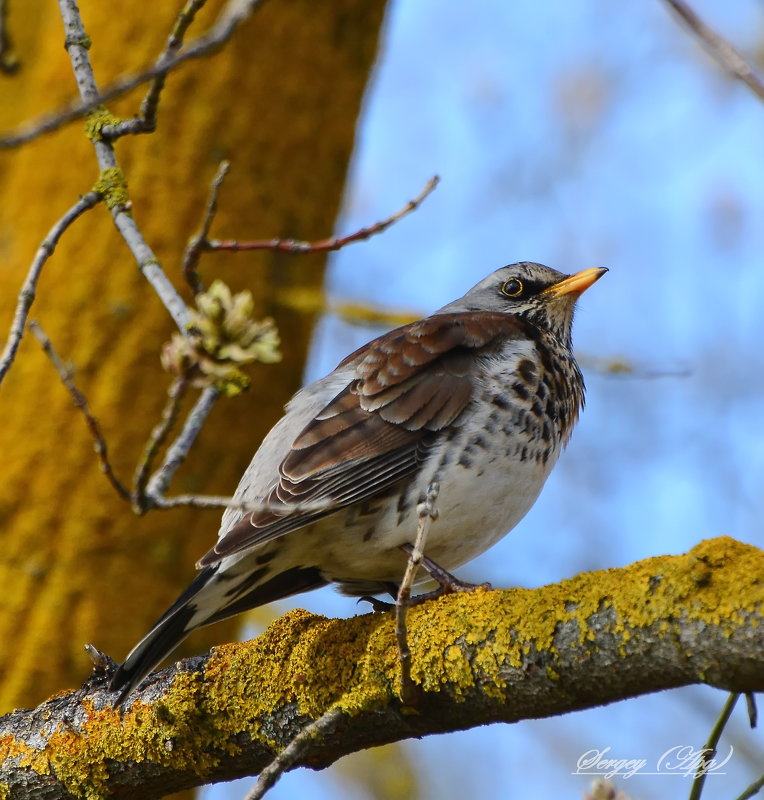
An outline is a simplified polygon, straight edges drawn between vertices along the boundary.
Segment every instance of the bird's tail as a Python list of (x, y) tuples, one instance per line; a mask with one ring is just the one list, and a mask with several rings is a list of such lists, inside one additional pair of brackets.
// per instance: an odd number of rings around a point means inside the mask
[(294, 594), (322, 586), (327, 583), (316, 568), (294, 568), (278, 574), (263, 583), (258, 583), (258, 578), (262, 578), (262, 571), (250, 572), (235, 576), (220, 570), (221, 564), (217, 563), (201, 570), (194, 580), (128, 655), (112, 676), (109, 689), (119, 693), (114, 703), (115, 707), (121, 705), (129, 693), (195, 629), (223, 620), (242, 612)]

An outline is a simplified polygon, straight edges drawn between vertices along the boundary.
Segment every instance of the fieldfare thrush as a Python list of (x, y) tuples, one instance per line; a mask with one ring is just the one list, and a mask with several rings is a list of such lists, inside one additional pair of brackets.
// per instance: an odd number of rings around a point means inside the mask
[(537, 263), (523, 262), (498, 269), (461, 297), (428, 317), (382, 335), (345, 358), (332, 373), (300, 390), (286, 406), (285, 414), (264, 439), (241, 480), (234, 499), (240, 504), (262, 505), (251, 513), (230, 508), (224, 513), (217, 543), (198, 563), (201, 572), (116, 670), (109, 688), (119, 692), (118, 703), (193, 630), (278, 599), (334, 582), (345, 594), (361, 596), (394, 591), (406, 568), (407, 551), (417, 532), (417, 508), (432, 483), (439, 483), (438, 519), (432, 526), (426, 547), (431, 573), (448, 591), (450, 571), (483, 552), (510, 531), (532, 506), (571, 432), (584, 400), (584, 381), (570, 349), (574, 302), (607, 270), (592, 267), (569, 277)]

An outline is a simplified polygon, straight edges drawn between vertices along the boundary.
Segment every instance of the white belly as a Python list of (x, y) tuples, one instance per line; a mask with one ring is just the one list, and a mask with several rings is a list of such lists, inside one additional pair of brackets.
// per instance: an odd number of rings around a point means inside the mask
[(469, 468), (459, 463), (452, 464), (436, 475), (434, 468), (422, 475), (408, 492), (412, 500), (405, 512), (400, 513), (394, 504), (380, 500), (371, 502), (361, 509), (351, 509), (315, 524), (304, 542), (309, 544), (313, 561), (328, 578), (341, 582), (345, 579), (391, 582), (400, 582), (407, 558), (400, 546), (415, 541), (418, 521), (417, 499), (425, 494), (432, 480), (437, 477), (440, 489), (436, 503), (438, 518), (431, 524), (425, 548), (426, 555), (448, 571), (452, 570), (476, 557), (506, 535), (522, 518), (534, 503), (557, 457), (557, 451), (545, 462), (531, 458), (522, 461), (500, 449), (475, 453)]

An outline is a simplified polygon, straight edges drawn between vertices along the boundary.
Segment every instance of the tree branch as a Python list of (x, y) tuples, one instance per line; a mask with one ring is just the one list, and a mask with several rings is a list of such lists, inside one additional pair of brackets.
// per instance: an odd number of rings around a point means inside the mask
[(19, 710), (0, 718), (0, 779), (15, 800), (83, 797), (107, 792), (114, 798), (140, 797), (150, 800), (170, 791), (258, 773), (305, 728), (333, 707), (342, 712), (329, 736), (312, 740), (295, 764), (319, 769), (352, 751), (401, 739), (481, 725), (557, 715), (660, 690), (701, 683), (736, 692), (764, 691), (764, 552), (726, 537), (703, 542), (685, 555), (649, 559), (621, 569), (585, 574), (546, 588), (451, 594), (409, 610), (407, 619), (413, 679), (423, 690), (416, 714), (406, 713), (398, 694), (399, 665), (392, 614), (372, 614), (336, 621), (297, 611), (280, 618), (256, 641), (223, 646), (152, 675), (121, 715), (107, 690), (108, 668), (101, 668), (79, 691), (58, 695), (34, 710)]
[(132, 495), (115, 474), (108, 455), (108, 446), (98, 421), (92, 414), (87, 400), (83, 393), (78, 389), (73, 379), (72, 368), (64, 363), (55, 349), (47, 335), (35, 320), (30, 320), (29, 327), (35, 336), (54, 367), (76, 406), (82, 413), (94, 442), (94, 448), (100, 463), (101, 470), (117, 493), (122, 499), (130, 500)]
[[(246, 18), (261, 4), (263, 0), (228, 0), (210, 29), (190, 43), (178, 53), (167, 49), (163, 52), (154, 65), (134, 74), (123, 75), (110, 84), (101, 92), (96, 91), (87, 97), (82, 96), (79, 102), (73, 101), (58, 111), (44, 115), (0, 136), (0, 149), (18, 146), (34, 139), (43, 134), (54, 131), (71, 121), (85, 115), (105, 103), (120, 96), (142, 84), (159, 79), (163, 81), (166, 74), (186, 61), (204, 56), (226, 42)], [(114, 137), (130, 132), (116, 126), (109, 133)], [(150, 104), (154, 100), (148, 97), (144, 103)], [(159, 91), (154, 90), (153, 94), (158, 98)], [(143, 111), (150, 111), (150, 107), (142, 107)], [(181, 22), (176, 22), (176, 29)]]
[[(181, 331), (185, 331), (188, 315), (187, 307), (166, 275), (130, 213), (126, 181), (118, 163), (112, 143), (92, 133), (91, 138), (101, 172), (96, 188), (103, 196), (114, 223), (134, 257), (142, 274), (150, 283)], [(75, 78), (83, 103), (98, 103), (100, 96), (88, 54), (89, 40), (80, 15), (76, 0), (58, 0), (59, 8), (65, 30), (65, 45), (71, 61)]]
[(191, 237), (184, 253), (182, 261), (182, 272), (194, 295), (203, 292), (205, 288), (201, 280), (198, 268), (198, 263), (202, 253), (206, 248), (210, 229), (217, 210), (218, 195), (223, 182), (230, 168), (230, 162), (224, 160), (219, 164), (218, 169), (212, 181), (200, 229), (196, 234)]
[(438, 185), (440, 178), (436, 175), (429, 179), (418, 195), (403, 207), (385, 219), (343, 237), (331, 237), (313, 242), (277, 238), (264, 240), (248, 241), (224, 240), (203, 240), (195, 246), (208, 250), (237, 252), (267, 250), (286, 252), (294, 254), (311, 254), (337, 251), (352, 243), (366, 240), (385, 231), (404, 217), (416, 210)]
[[(65, 363), (38, 322), (30, 321), (29, 326), (38, 340), (76, 406), (82, 414), (92, 438), (102, 471), (121, 498), (130, 502), (136, 514), (142, 514), (153, 508), (165, 510), (185, 506), (202, 509), (227, 509), (248, 512), (266, 510), (283, 510), (283, 505), (265, 502), (242, 502), (231, 496), (188, 495), (164, 496), (175, 473), (185, 460), (201, 430), (219, 393), (214, 387), (208, 387), (202, 392), (185, 420), (181, 431), (168, 448), (164, 460), (158, 469), (151, 475), (151, 469), (158, 451), (166, 440), (177, 418), (179, 402), (186, 388), (186, 379), (177, 379), (168, 390), (168, 399), (160, 421), (151, 432), (141, 461), (137, 466), (131, 491), (119, 480), (109, 459), (107, 442), (84, 394), (75, 383), (72, 367)], [(331, 506), (330, 500), (323, 500), (292, 504), (292, 512), (326, 510)]]
[(278, 780), (284, 772), (288, 771), (309, 748), (314, 739), (332, 734), (342, 717), (342, 711), (337, 708), (331, 708), (316, 720), (302, 728), (292, 741), (262, 770), (256, 785), (242, 800), (260, 800)]
[(418, 506), (418, 526), (414, 546), (409, 555), (403, 578), (398, 589), (395, 605), (395, 629), (400, 667), (399, 697), (406, 705), (415, 705), (419, 698), (419, 691), (411, 680), (411, 650), (408, 643), (408, 631), (406, 618), (413, 584), (423, 560), (425, 547), (430, 527), (439, 514), (435, 504), (441, 487), (436, 481), (429, 485), (425, 501)]
[(158, 105), (169, 69), (162, 69), (163, 65), (171, 62), (173, 58), (181, 49), (186, 32), (194, 20), (198, 11), (205, 5), (206, 0), (187, 0), (176, 21), (165, 45), (165, 49), (160, 55), (155, 63), (155, 68), (160, 70), (151, 81), (148, 91), (141, 104), (139, 115), (130, 120), (125, 120), (110, 126), (104, 126), (101, 133), (108, 138), (113, 139), (123, 135), (153, 132), (156, 128)]
[(764, 100), (764, 82), (735, 47), (704, 22), (690, 5), (682, 0), (664, 0), (683, 23), (701, 42), (707, 51), (728, 74), (746, 84), (760, 100)]
[(720, 715), (713, 728), (705, 745), (701, 750), (701, 757), (693, 779), (691, 790), (688, 800), (700, 800), (709, 765), (716, 757), (719, 740), (740, 696), (738, 693), (730, 693)]
[(0, 359), (0, 384), (12, 364), (24, 333), (27, 318), (36, 294), (37, 284), (44, 265), (53, 253), (60, 238), (79, 216), (97, 204), (101, 198), (97, 192), (90, 192), (83, 196), (56, 222), (38, 248), (18, 297), (16, 308), (6, 344)]

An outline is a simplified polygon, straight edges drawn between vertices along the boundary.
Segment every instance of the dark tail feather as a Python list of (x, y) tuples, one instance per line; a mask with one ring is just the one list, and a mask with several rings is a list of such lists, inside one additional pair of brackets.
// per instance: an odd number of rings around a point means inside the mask
[[(145, 636), (133, 649), (115, 672), (110, 683), (110, 690), (119, 692), (113, 705), (120, 706), (132, 690), (195, 629), (223, 620), (242, 612), (294, 594), (321, 587), (327, 584), (317, 568), (291, 568), (241, 594), (235, 590), (250, 581), (254, 575), (243, 576), (245, 581), (223, 581), (224, 573), (215, 580), (220, 564), (205, 567)], [(226, 598), (233, 597), (232, 601), (226, 604)]]
[(181, 643), (194, 628), (202, 625), (191, 625), (192, 618), (197, 615), (199, 610), (193, 600), (212, 579), (217, 571), (218, 565), (204, 568), (186, 589), (157, 621), (148, 633), (131, 651), (124, 662), (117, 669), (112, 677), (109, 687), (111, 691), (120, 691), (114, 706), (120, 706), (131, 691), (142, 681), (144, 677)]

